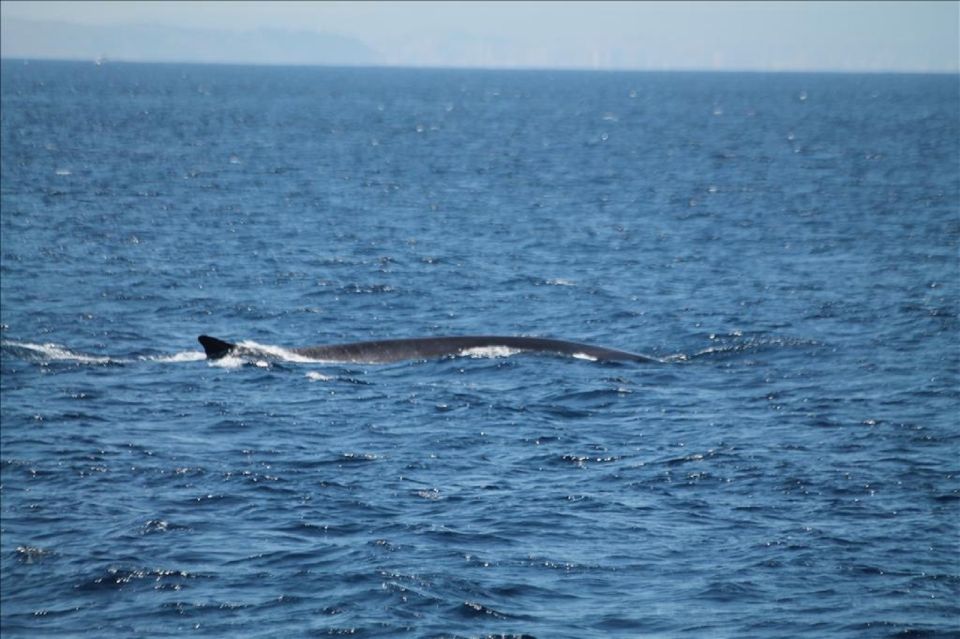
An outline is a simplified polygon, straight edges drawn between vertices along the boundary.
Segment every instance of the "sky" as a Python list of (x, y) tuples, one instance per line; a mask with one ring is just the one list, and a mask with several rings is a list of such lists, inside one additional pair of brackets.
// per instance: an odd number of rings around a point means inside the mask
[[(93, 55), (117, 59), (280, 63), (330, 59), (338, 63), (442, 67), (744, 70), (960, 72), (960, 2), (778, 2), (622, 2), (524, 2), (425, 2), (411, 1), (311, 2), (147, 1), (0, 1), (0, 21), (3, 27), (0, 54), (6, 57), (86, 58)], [(308, 38), (276, 38), (258, 47), (237, 35), (266, 29), (301, 32), (341, 38), (318, 53), (304, 54), (312, 46)], [(179, 33), (180, 39), (160, 38), (162, 30)], [(207, 46), (203, 50), (182, 44), (202, 41)], [(150, 32), (132, 30), (134, 25), (149, 26)]]

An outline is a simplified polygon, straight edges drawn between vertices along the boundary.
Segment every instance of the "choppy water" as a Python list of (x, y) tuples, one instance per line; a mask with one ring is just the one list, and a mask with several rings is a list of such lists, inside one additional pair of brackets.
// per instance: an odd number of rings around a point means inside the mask
[[(1, 599), (3, 636), (480, 636), (939, 637), (960, 635), (960, 351), (959, 93), (957, 76), (561, 73), (69, 64), (2, 62), (2, 370)], [(571, 339), (655, 355), (662, 364), (616, 364), (498, 352), (385, 365), (319, 364), (283, 357), (207, 362), (195, 340), (202, 333), (278, 347), (423, 335), (494, 333)]]

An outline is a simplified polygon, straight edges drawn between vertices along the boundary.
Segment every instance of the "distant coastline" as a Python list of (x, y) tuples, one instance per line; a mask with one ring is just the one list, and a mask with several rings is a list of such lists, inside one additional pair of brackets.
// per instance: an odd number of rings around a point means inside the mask
[(384, 62), (381, 54), (356, 38), (334, 34), (274, 29), (261, 29), (243, 32), (211, 29), (180, 28), (149, 25), (111, 26), (83, 25), (64, 22), (11, 19), (3, 19), (0, 28), (0, 57), (7, 59), (30, 59), (144, 62), (299, 65), (375, 66)]

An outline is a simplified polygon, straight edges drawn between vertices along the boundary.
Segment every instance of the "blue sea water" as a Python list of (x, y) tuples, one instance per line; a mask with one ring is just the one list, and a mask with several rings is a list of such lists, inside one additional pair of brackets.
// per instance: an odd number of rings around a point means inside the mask
[[(2, 197), (0, 630), (4, 636), (302, 637), (347, 634), (365, 637), (960, 637), (960, 84), (954, 75), (509, 72), (64, 63), (2, 62)], [(382, 365), (304, 362), (292, 357), (207, 362), (195, 338), (200, 334), (286, 347), (371, 339), (480, 333), (558, 337), (651, 354), (663, 363), (621, 364), (502, 352)]]

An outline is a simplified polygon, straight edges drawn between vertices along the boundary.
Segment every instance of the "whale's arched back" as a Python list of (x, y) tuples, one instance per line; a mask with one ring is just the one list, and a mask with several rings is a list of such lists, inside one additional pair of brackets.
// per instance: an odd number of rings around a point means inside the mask
[[(319, 361), (365, 363), (385, 363), (418, 359), (422, 360), (461, 355), (472, 349), (498, 347), (537, 353), (549, 353), (576, 357), (580, 356), (598, 361), (658, 362), (655, 357), (576, 342), (545, 338), (506, 336), (446, 336), (435, 337), (395, 339), (304, 347), (288, 349), (297, 355)], [(208, 359), (218, 359), (235, 350), (245, 350), (247, 346), (239, 347), (235, 344), (202, 334), (198, 339), (203, 346)]]

